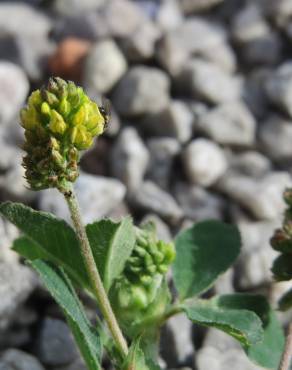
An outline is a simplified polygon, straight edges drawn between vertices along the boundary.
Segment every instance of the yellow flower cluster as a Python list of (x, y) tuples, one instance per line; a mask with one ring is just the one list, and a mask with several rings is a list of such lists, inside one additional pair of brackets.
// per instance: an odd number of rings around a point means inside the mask
[(29, 97), (27, 107), (21, 110), (21, 124), (25, 130), (25, 140), (24, 149), (27, 153), (24, 159), (23, 164), (26, 169), (26, 177), (32, 189), (37, 190), (52, 187), (63, 188), (66, 181), (72, 182), (77, 178), (78, 174), (77, 164), (80, 150), (88, 149), (92, 145), (94, 137), (103, 133), (106, 122), (106, 118), (96, 103), (89, 99), (81, 87), (76, 86), (73, 82), (67, 82), (59, 78), (50, 78), (47, 86), (33, 92)]

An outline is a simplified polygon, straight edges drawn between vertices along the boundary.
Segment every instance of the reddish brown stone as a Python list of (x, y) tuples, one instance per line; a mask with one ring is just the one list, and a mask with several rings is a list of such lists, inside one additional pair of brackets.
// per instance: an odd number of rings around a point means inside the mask
[(59, 76), (66, 79), (71, 79), (77, 81), (81, 79), (83, 66), (83, 60), (90, 50), (91, 44), (89, 41), (83, 39), (73, 38), (67, 38), (61, 41), (58, 46), (54, 54), (50, 58), (48, 62), (48, 66), (51, 74), (55, 76)]

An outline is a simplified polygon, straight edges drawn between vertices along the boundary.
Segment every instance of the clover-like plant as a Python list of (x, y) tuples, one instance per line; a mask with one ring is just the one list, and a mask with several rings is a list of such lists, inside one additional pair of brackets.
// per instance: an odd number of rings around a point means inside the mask
[[(71, 213), (73, 228), (63, 220), (51, 214), (34, 210), (21, 204), (8, 202), (0, 204), (0, 213), (22, 230), (22, 235), (14, 241), (13, 249), (26, 259), (39, 275), (43, 283), (62, 309), (89, 370), (101, 370), (102, 355), (105, 351), (115, 368), (121, 370), (158, 370), (159, 332), (169, 317), (183, 312), (192, 322), (207, 327), (212, 327), (222, 330), (237, 339), (252, 360), (269, 369), (277, 369), (284, 343), (284, 337), (280, 326), (264, 297), (245, 293), (216, 296), (209, 299), (201, 298), (202, 293), (210, 289), (218, 277), (234, 263), (240, 251), (240, 236), (236, 227), (217, 221), (206, 221), (197, 223), (177, 236), (173, 244), (158, 240), (154, 226), (150, 223), (139, 227), (134, 226), (131, 217), (126, 217), (117, 223), (105, 218), (84, 227), (72, 183), (78, 178), (78, 164), (80, 151), (90, 147), (94, 138), (102, 133), (108, 118), (104, 109), (88, 98), (83, 89), (59, 78), (51, 78), (47, 86), (33, 92), (29, 98), (27, 107), (21, 111), (21, 123), (25, 130), (25, 156), (23, 161), (27, 181), (32, 190), (56, 188), (62, 193)], [(94, 324), (88, 320), (76, 292), (76, 288), (85, 292), (95, 300), (100, 314)], [(167, 274), (171, 265), (175, 293), (169, 289)]]
[[(284, 191), (283, 197), (287, 207), (284, 216), (282, 227), (275, 230), (275, 232), (271, 240), (271, 245), (273, 249), (280, 253), (280, 254), (275, 260), (273, 264), (272, 271), (276, 281), (292, 281), (292, 189), (290, 188)], [(281, 359), (280, 370), (288, 370), (292, 362), (292, 323), (289, 324), (286, 345)], [(292, 287), (279, 299), (279, 310), (285, 311), (292, 308)]]

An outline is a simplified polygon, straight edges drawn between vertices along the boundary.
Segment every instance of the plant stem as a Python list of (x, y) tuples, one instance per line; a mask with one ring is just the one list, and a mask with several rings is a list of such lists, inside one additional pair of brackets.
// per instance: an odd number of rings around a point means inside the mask
[(163, 325), (167, 320), (173, 316), (174, 316), (182, 312), (182, 308), (178, 305), (180, 304), (173, 304), (166, 312), (163, 316), (160, 322), (160, 325)]
[(71, 185), (69, 190), (63, 193), (67, 202), (71, 215), (72, 220), (80, 243), (81, 251), (94, 294), (97, 299), (101, 312), (116, 343), (122, 355), (126, 356), (128, 353), (128, 348), (127, 343), (122, 333), (116, 318), (111, 307), (108, 297), (99, 274), (89, 242), (86, 233), (82, 220), (78, 202), (72, 186)]
[(281, 360), (279, 368), (279, 370), (289, 370), (291, 362), (292, 362), (292, 323), (290, 323), (288, 329), (288, 330), (285, 347)]

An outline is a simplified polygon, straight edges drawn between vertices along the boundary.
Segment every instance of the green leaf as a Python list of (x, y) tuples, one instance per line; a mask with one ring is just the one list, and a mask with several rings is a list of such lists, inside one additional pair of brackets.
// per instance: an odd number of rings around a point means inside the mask
[(288, 280), (292, 279), (292, 255), (290, 254), (282, 254), (278, 257), (277, 257), (273, 264), (272, 271), (278, 281), (281, 281)]
[(263, 337), (260, 342), (249, 345), (243, 345), (244, 348), (249, 358), (261, 366), (268, 369), (277, 369), (284, 347), (284, 343), (285, 341), (283, 331), (280, 324), (265, 297), (260, 295), (248, 294), (232, 294), (230, 295), (222, 295), (217, 298), (222, 309), (227, 309), (248, 310), (249, 312), (253, 312), (261, 319), (263, 330)]
[(161, 368), (158, 364), (154, 363), (152, 360), (148, 360), (147, 358), (147, 365), (149, 368), (149, 370), (161, 370)]
[(31, 239), (25, 236), (20, 236), (20, 237), (14, 240), (13, 242), (12, 249), (26, 259), (32, 261), (36, 259), (42, 259), (49, 260), (51, 259), (49, 254), (47, 253), (45, 249), (41, 248)]
[(123, 370), (149, 370), (148, 366), (146, 364), (144, 354), (140, 347), (140, 338), (141, 337), (137, 338), (133, 341), (129, 350), (129, 353), (123, 364), (122, 369)]
[(110, 220), (102, 220), (86, 226), (87, 234), (96, 263), (105, 287), (108, 292), (115, 278), (120, 275), (124, 268), (125, 263), (131, 254), (136, 240), (135, 233), (131, 218), (127, 217), (118, 223), (115, 223)]
[(285, 311), (292, 307), (292, 287), (290, 290), (283, 295), (279, 301), (279, 306), (280, 310)]
[(174, 282), (181, 299), (188, 298), (199, 294), (205, 291), (213, 284), (220, 274), (224, 273), (235, 261), (240, 251), (240, 234), (236, 227), (217, 221), (205, 221), (199, 223), (188, 229), (180, 233), (175, 240), (177, 255), (173, 265), (173, 272)]
[(254, 362), (263, 367), (267, 369), (277, 370), (280, 361), (281, 355), (284, 349), (284, 345), (285, 341), (284, 334), (281, 326), (274, 313), (271, 309), (268, 315), (267, 321), (264, 325), (264, 334), (263, 341), (259, 343), (246, 348), (246, 352), (249, 358)]
[(101, 370), (100, 362), (101, 354), (101, 344), (98, 332), (90, 323), (85, 315), (84, 310), (69, 279), (63, 270), (55, 266), (51, 263), (46, 262), (42, 260), (34, 260), (31, 264), (34, 269), (38, 272), (42, 281), (53, 297), (62, 309), (65, 315), (80, 350), (83, 356), (89, 370)]
[(160, 366), (153, 362), (152, 359), (146, 358), (140, 345), (141, 341), (141, 337), (138, 337), (133, 341), (129, 350), (129, 353), (123, 364), (122, 369), (123, 370), (161, 370)]
[(44, 212), (36, 211), (31, 208), (18, 203), (5, 202), (0, 205), (0, 213), (21, 230), (27, 237), (19, 239), (14, 243), (14, 249), (26, 258), (32, 260), (39, 257), (53, 262), (63, 267), (70, 276), (82, 286), (89, 288), (89, 282), (81, 254), (78, 240), (74, 231), (65, 221), (57, 218), (52, 214)]
[(221, 297), (217, 297), (210, 300), (200, 300), (202, 299), (186, 301), (186, 302), (182, 304), (182, 308), (185, 312), (190, 320), (196, 323), (204, 326), (217, 328), (227, 333), (237, 339), (242, 344), (246, 346), (257, 343), (262, 340), (263, 336), (262, 322), (258, 316), (253, 312), (245, 308), (244, 295), (241, 300), (243, 308), (240, 308), (240, 302), (239, 298), (235, 298), (236, 302), (233, 302), (233, 297), (223, 296)]

